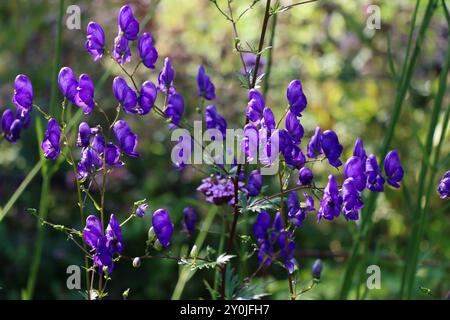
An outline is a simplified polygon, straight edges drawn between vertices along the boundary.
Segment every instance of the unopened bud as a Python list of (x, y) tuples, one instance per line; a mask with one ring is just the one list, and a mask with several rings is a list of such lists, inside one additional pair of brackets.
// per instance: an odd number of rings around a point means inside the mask
[(195, 245), (194, 245), (191, 250), (190, 253), (190, 257), (194, 259), (197, 257), (198, 253), (198, 247)]
[(154, 243), (153, 248), (154, 246), (155, 250), (159, 251), (163, 250), (163, 247), (159, 240), (157, 239)]
[(133, 260), (132, 264), (134, 268), (139, 268), (141, 265), (141, 261), (139, 257), (135, 257)]
[(154, 229), (155, 228), (151, 227), (148, 232), (148, 240), (149, 242), (153, 242), (153, 241), (156, 237), (156, 235), (154, 231)]
[(320, 259), (317, 259), (314, 263), (312, 267), (312, 275), (314, 279), (320, 280), (322, 271), (323, 268), (322, 263)]

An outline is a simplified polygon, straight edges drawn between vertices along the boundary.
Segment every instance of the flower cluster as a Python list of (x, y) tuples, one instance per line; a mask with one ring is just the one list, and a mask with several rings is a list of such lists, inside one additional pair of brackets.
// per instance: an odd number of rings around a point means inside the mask
[[(213, 176), (203, 179), (201, 185), (196, 189), (205, 195), (207, 202), (212, 203), (218, 205), (226, 204), (233, 205), (235, 201), (234, 182), (229, 178), (224, 176), (218, 175), (213, 175)], [(241, 181), (238, 181), (238, 187), (240, 191), (246, 192), (245, 183)]]

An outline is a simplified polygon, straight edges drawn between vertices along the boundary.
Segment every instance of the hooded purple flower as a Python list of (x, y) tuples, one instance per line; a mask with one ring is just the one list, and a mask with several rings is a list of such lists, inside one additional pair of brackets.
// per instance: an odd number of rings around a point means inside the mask
[(283, 155), (287, 164), (296, 168), (299, 169), (305, 165), (306, 159), (301, 149), (296, 145), (292, 144), (289, 148), (285, 148), (283, 151)]
[(117, 61), (120, 65), (127, 63), (131, 61), (131, 52), (128, 41), (125, 37), (120, 34), (119, 33), (114, 40), (114, 45), (112, 51), (112, 55), (113, 59)]
[(13, 96), (12, 101), (17, 107), (21, 117), (28, 113), (32, 110), (33, 102), (33, 89), (32, 84), (29, 78), (26, 75), (20, 74), (15, 78), (14, 87), (14, 92)]
[(354, 182), (355, 186), (359, 192), (363, 191), (366, 185), (366, 182), (367, 178), (365, 172), (365, 163), (362, 162), (361, 158), (356, 156), (351, 156), (346, 162), (344, 166), (344, 178), (346, 179), (350, 177), (354, 178)]
[(102, 231), (101, 222), (99, 218), (93, 215), (89, 215), (86, 219), (86, 224), (83, 231), (83, 237), (87, 245), (91, 247), (91, 249), (95, 249), (97, 246), (99, 239), (104, 236), (103, 235)]
[(86, 178), (91, 174), (95, 174), (95, 172), (101, 168), (103, 163), (102, 159), (98, 153), (94, 149), (90, 148), (84, 148), (81, 152), (81, 158), (77, 166), (77, 179), (82, 180)]
[(269, 107), (265, 107), (263, 111), (263, 115), (262, 122), (261, 124), (263, 128), (267, 128), (266, 129), (269, 133), (274, 130), (275, 130), (276, 126), (274, 115), (272, 111)]
[(322, 154), (322, 137), (320, 127), (316, 127), (315, 132), (307, 146), (307, 156), (310, 158), (316, 158), (320, 155)]
[(159, 86), (158, 88), (163, 92), (167, 92), (172, 86), (173, 81), (175, 73), (175, 72), (171, 64), (169, 57), (166, 57), (164, 61), (164, 65), (160, 72), (158, 76)]
[(323, 218), (329, 220), (333, 220), (334, 218), (339, 216), (341, 210), (342, 200), (341, 196), (339, 194), (338, 186), (335, 179), (334, 175), (329, 175), (328, 180), (328, 184), (324, 190), (324, 194), (323, 198), (320, 203), (320, 208), (318, 212), (318, 222)]
[(119, 223), (115, 217), (114, 214), (111, 214), (109, 223), (106, 229), (106, 238), (107, 240), (106, 245), (108, 248), (111, 254), (117, 253), (121, 253), (123, 249), (123, 241), (120, 224)]
[(91, 131), (91, 129), (89, 125), (85, 122), (81, 122), (79, 126), (77, 142), (77, 146), (80, 147), (88, 147), (90, 143)]
[(438, 187), (438, 192), (441, 199), (445, 199), (450, 197), (450, 171), (447, 171), (443, 176), (440, 181)]
[(19, 119), (15, 119), (14, 112), (10, 109), (6, 109), (3, 113), (1, 122), (3, 135), (8, 142), (14, 143), (20, 138), (20, 134), (22, 127), (22, 123)]
[(154, 69), (155, 68), (155, 64), (158, 58), (158, 53), (153, 43), (153, 39), (149, 33), (145, 32), (140, 36), (138, 44), (138, 51), (143, 63), (146, 67), (150, 69)]
[(95, 266), (99, 267), (99, 273), (101, 274), (103, 273), (103, 269), (106, 268), (109, 275), (110, 274), (111, 274), (114, 268), (114, 265), (113, 258), (112, 254), (107, 246), (107, 238), (103, 236), (99, 238), (97, 245), (95, 249), (95, 253), (93, 257), (93, 261)]
[(285, 125), (286, 130), (289, 134), (293, 142), (294, 143), (298, 145), (301, 141), (303, 137), (304, 133), (304, 130), (298, 119), (296, 115), (290, 111), (286, 114)]
[(322, 262), (320, 259), (316, 259), (314, 263), (311, 270), (313, 278), (316, 279), (320, 279), (321, 277), (322, 272), (323, 268)]
[(303, 92), (302, 85), (300, 80), (293, 80), (289, 85), (286, 93), (291, 112), (295, 114), (297, 116), (301, 116), (301, 112), (306, 108), (307, 104), (307, 99), (304, 93)]
[(78, 81), (77, 92), (74, 98), (75, 104), (83, 109), (84, 114), (88, 114), (92, 112), (95, 104), (94, 99), (94, 84), (91, 78), (86, 74), (81, 74)]
[(120, 147), (125, 154), (131, 157), (138, 157), (139, 153), (136, 151), (138, 144), (138, 136), (132, 132), (127, 122), (123, 120), (118, 120), (114, 125), (113, 130), (117, 141)]
[(113, 167), (120, 167), (124, 165), (124, 164), (120, 159), (121, 152), (119, 148), (119, 147), (112, 143), (108, 143), (106, 146), (105, 151), (105, 161), (108, 166)]
[(313, 197), (308, 194), (305, 192), (302, 193), (305, 199), (305, 208), (307, 212), (311, 212), (315, 211), (314, 201)]
[(383, 192), (384, 190), (384, 184), (385, 180), (381, 175), (377, 160), (375, 155), (371, 154), (372, 155), (369, 155), (366, 161), (365, 168), (365, 172), (367, 176), (367, 179), (366, 186), (370, 191), (375, 192)]
[(198, 220), (198, 216), (196, 211), (191, 207), (187, 207), (183, 209), (183, 227), (185, 231), (187, 231), (190, 236), (194, 236), (196, 224)]
[(48, 126), (44, 136), (44, 139), (41, 145), (43, 152), (45, 158), (55, 160), (57, 159), (60, 153), (60, 144), (59, 146), (61, 131), (58, 123), (55, 119), (51, 118), (48, 123)]
[(58, 77), (58, 81), (59, 87), (64, 97), (68, 99), (71, 103), (75, 104), (75, 98), (78, 92), (77, 87), (78, 89), (78, 82), (71, 68), (67, 67), (63, 67), (60, 71)]
[(300, 169), (298, 175), (298, 185), (310, 185), (314, 177), (313, 173), (310, 168), (304, 167)]
[(163, 248), (167, 248), (170, 244), (171, 237), (174, 229), (169, 216), (168, 212), (164, 209), (158, 209), (153, 213), (152, 220), (152, 225), (157, 238), (163, 247)]
[(367, 157), (367, 155), (363, 145), (363, 142), (361, 138), (357, 138), (356, 142), (355, 143), (353, 154), (353, 156), (359, 157), (361, 160), (363, 164), (365, 164)]
[(306, 217), (306, 210), (300, 207), (299, 197), (297, 192), (296, 191), (292, 191), (289, 195), (287, 201), (288, 215), (289, 221), (296, 227), (298, 227), (302, 226), (303, 222)]
[(263, 180), (261, 173), (257, 170), (253, 170), (249, 175), (247, 184), (248, 196), (253, 197), (257, 196), (261, 192)]
[(343, 146), (339, 142), (338, 137), (335, 132), (331, 130), (328, 130), (322, 133), (322, 149), (330, 164), (336, 168), (342, 165), (342, 163), (339, 159), (340, 155), (341, 155), (343, 150)]
[(285, 266), (289, 273), (289, 275), (293, 273), (297, 264), (297, 263), (294, 257), (295, 248), (296, 246), (294, 241), (292, 238), (292, 232), (286, 231), (281, 231), (278, 237), (278, 246), (280, 247), (281, 251), (281, 255), (282, 257), (285, 261)]
[(267, 237), (267, 233), (271, 225), (271, 218), (269, 214), (265, 211), (261, 211), (258, 215), (255, 222), (253, 226), (253, 232), (256, 238), (259, 239), (264, 239)]
[(259, 91), (255, 89), (251, 89), (248, 93), (248, 97), (249, 101), (246, 110), (246, 114), (248, 119), (257, 124), (262, 119), (263, 115), (263, 111), (265, 107), (265, 101), (263, 96)]
[(135, 91), (129, 87), (127, 83), (123, 78), (119, 76), (114, 78), (113, 83), (113, 91), (114, 95), (117, 100), (122, 106), (126, 113), (137, 113), (136, 107), (138, 99)]
[(140, 107), (137, 111), (139, 115), (145, 115), (149, 113), (155, 102), (157, 97), (157, 89), (155, 85), (151, 81), (148, 81), (144, 82), (141, 88), (139, 97), (138, 98), (138, 103)]
[[(253, 75), (253, 70), (255, 69), (256, 65), (256, 60), (257, 56), (256, 54), (247, 52), (243, 54), (244, 63), (248, 72), (251, 72), (252, 77)], [(260, 76), (264, 71), (265, 66), (265, 62), (264, 58), (260, 57), (260, 59), (257, 76)], [(245, 70), (243, 67), (241, 70), (241, 74), (245, 76), (246, 76)]]
[(256, 126), (252, 123), (248, 123), (244, 128), (244, 135), (241, 144), (241, 148), (244, 154), (247, 161), (250, 162), (254, 161), (257, 157), (258, 156), (259, 136), (258, 130)]
[(346, 220), (359, 220), (359, 212), (364, 206), (364, 205), (361, 199), (360, 194), (358, 190), (356, 184), (356, 180), (352, 177), (348, 177), (344, 182), (342, 187), (343, 209), (343, 213)]
[(223, 137), (224, 138), (226, 134), (227, 124), (226, 120), (218, 113), (215, 105), (210, 105), (205, 108), (205, 114), (204, 112), (205, 121), (207, 129), (217, 129), (222, 133)]
[(384, 162), (384, 171), (386, 175), (388, 184), (396, 188), (398, 188), (401, 186), (397, 183), (402, 180), (404, 174), (403, 169), (400, 162), (399, 156), (396, 150), (391, 150), (386, 156)]
[(134, 18), (132, 10), (130, 6), (128, 5), (124, 5), (120, 10), (118, 18), (118, 23), (120, 31), (121, 31), (126, 39), (132, 41), (136, 40), (139, 30), (139, 25), (138, 21)]
[(87, 27), (87, 35), (86, 48), (89, 54), (93, 56), (95, 61), (101, 59), (104, 53), (105, 37), (104, 31), (100, 24), (90, 21)]
[(172, 94), (170, 94), (168, 99), (166, 108), (164, 111), (165, 117), (171, 120), (172, 124), (177, 125), (179, 125), (180, 122), (184, 111), (184, 102), (183, 98), (180, 94), (176, 93)]
[(141, 202), (137, 207), (135, 211), (135, 215), (140, 218), (143, 218), (148, 208), (148, 204), (145, 202)]
[(200, 98), (201, 97), (202, 97), (207, 100), (211, 100), (215, 99), (215, 87), (210, 78), (205, 72), (203, 65), (200, 65), (198, 71), (197, 80), (197, 84)]

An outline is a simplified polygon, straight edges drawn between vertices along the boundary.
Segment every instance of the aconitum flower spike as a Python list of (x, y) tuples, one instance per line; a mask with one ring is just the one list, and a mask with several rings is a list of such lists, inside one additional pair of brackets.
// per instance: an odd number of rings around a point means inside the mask
[(205, 108), (205, 114), (204, 112), (205, 122), (207, 129), (217, 129), (222, 133), (223, 137), (226, 135), (227, 123), (225, 119), (218, 113), (215, 105), (210, 105)]
[(139, 25), (138, 21), (134, 18), (132, 10), (130, 6), (128, 5), (124, 5), (120, 10), (118, 18), (118, 23), (120, 31), (121, 31), (126, 39), (132, 41), (136, 40), (139, 30)]
[(358, 191), (361, 192), (363, 191), (366, 185), (366, 182), (367, 178), (365, 172), (365, 163), (362, 162), (361, 158), (356, 156), (351, 156), (346, 162), (344, 166), (344, 178), (346, 179), (350, 177), (354, 178), (354, 183)]
[(320, 259), (316, 259), (314, 263), (311, 270), (313, 278), (319, 280), (320, 280), (323, 268), (322, 262)]
[(286, 93), (291, 112), (292, 112), (297, 116), (301, 116), (301, 112), (306, 108), (307, 103), (307, 99), (304, 93), (303, 92), (302, 85), (300, 80), (293, 80), (289, 85)]
[(396, 188), (398, 188), (401, 186), (397, 183), (402, 180), (404, 173), (403, 169), (400, 162), (399, 156), (396, 150), (391, 150), (386, 156), (384, 162), (384, 171), (386, 175), (388, 184)]
[(177, 126), (180, 122), (184, 111), (184, 102), (183, 97), (179, 94), (177, 93), (173, 93), (175, 94), (170, 94), (168, 99), (166, 108), (164, 111), (166, 118), (170, 119), (173, 125)]
[(437, 190), (439, 195), (441, 199), (445, 199), (450, 197), (450, 171), (447, 171), (443, 176), (440, 181)]
[(131, 61), (131, 52), (128, 41), (125, 37), (120, 34), (119, 33), (114, 40), (114, 45), (112, 51), (112, 55), (113, 59), (117, 61), (120, 65), (127, 63)]
[(256, 238), (259, 239), (265, 239), (267, 236), (267, 231), (269, 230), (271, 223), (271, 219), (270, 214), (265, 211), (261, 211), (258, 215), (255, 222), (253, 226), (253, 232)]
[(187, 207), (183, 209), (183, 228), (190, 236), (194, 236), (196, 224), (198, 220), (198, 216), (197, 213), (194, 208), (190, 207)]
[(263, 111), (265, 107), (265, 103), (263, 95), (257, 90), (255, 89), (251, 89), (248, 93), (248, 97), (249, 101), (247, 106), (246, 111), (247, 118), (253, 122), (258, 123), (261, 119), (263, 116)]
[(92, 112), (95, 104), (94, 99), (94, 84), (91, 78), (86, 74), (81, 74), (78, 81), (77, 92), (74, 98), (75, 104), (83, 109), (84, 114), (88, 114)]
[(359, 220), (359, 212), (364, 206), (364, 205), (361, 199), (360, 194), (356, 186), (356, 180), (352, 177), (348, 177), (344, 182), (342, 187), (343, 209), (343, 214), (346, 220)]
[(138, 140), (138, 136), (132, 132), (127, 122), (123, 120), (118, 120), (114, 125), (113, 129), (116, 139), (118, 142), (120, 147), (125, 154), (131, 157), (138, 157), (139, 153), (137, 152)]
[(44, 139), (41, 145), (43, 152), (45, 158), (55, 160), (57, 159), (60, 153), (60, 144), (59, 146), (61, 131), (58, 123), (55, 119), (51, 118), (48, 123), (47, 129), (44, 136)]
[(267, 132), (270, 132), (276, 128), (275, 118), (273, 113), (271, 109), (269, 107), (265, 107), (263, 111), (263, 116), (261, 125), (269, 131)]
[(159, 89), (164, 92), (167, 92), (172, 87), (172, 83), (174, 78), (175, 72), (171, 64), (169, 57), (166, 57), (164, 61), (164, 65), (163, 67), (159, 73), (158, 77), (159, 85)]
[(384, 184), (385, 180), (381, 175), (377, 160), (375, 155), (371, 154), (372, 155), (369, 155), (366, 161), (365, 168), (365, 172), (367, 176), (367, 181), (366, 185), (369, 190), (375, 192), (383, 192), (384, 190)]
[(118, 76), (114, 78), (113, 83), (113, 93), (118, 102), (122, 105), (123, 109), (128, 113), (137, 113), (136, 106), (138, 99), (135, 91), (129, 87), (127, 83), (123, 78)]
[(124, 164), (120, 159), (121, 152), (119, 148), (119, 147), (112, 143), (108, 143), (105, 149), (105, 161), (108, 166), (115, 167), (120, 167), (124, 165)]
[(263, 180), (262, 176), (259, 170), (253, 170), (249, 175), (247, 184), (248, 196), (253, 197), (257, 196), (261, 192)]
[(310, 168), (306, 167), (304, 167), (300, 169), (298, 175), (298, 180), (297, 184), (300, 185), (310, 185), (314, 177), (313, 173)]
[(22, 128), (22, 124), (20, 120), (19, 119), (15, 119), (14, 112), (10, 109), (6, 109), (3, 113), (1, 122), (3, 135), (8, 142), (15, 143), (20, 137), (20, 133)]
[(331, 130), (328, 130), (322, 133), (322, 149), (330, 164), (336, 168), (342, 165), (342, 163), (339, 159), (340, 155), (341, 155), (343, 150), (343, 146), (339, 142), (338, 137), (335, 132)]
[(316, 158), (320, 155), (322, 154), (322, 137), (320, 127), (316, 127), (315, 132), (307, 146), (307, 156), (310, 158)]
[(361, 138), (357, 138), (356, 142), (355, 143), (353, 154), (353, 156), (359, 157), (361, 160), (363, 164), (365, 164), (367, 157), (367, 155), (363, 145), (363, 142)]
[(329, 220), (333, 220), (334, 218), (339, 216), (341, 210), (342, 200), (341, 196), (339, 194), (338, 186), (334, 176), (330, 174), (328, 178), (328, 183), (324, 190), (324, 195), (320, 203), (320, 208), (318, 212), (318, 220), (321, 220), (323, 218)]
[(155, 102), (157, 97), (157, 89), (155, 85), (152, 81), (148, 81), (144, 82), (141, 88), (139, 97), (138, 98), (138, 103), (140, 107), (137, 111), (139, 115), (145, 115), (149, 113)]
[(104, 53), (105, 37), (104, 31), (100, 24), (96, 22), (91, 21), (87, 26), (87, 35), (86, 48), (89, 54), (93, 56), (95, 61), (101, 59)]
[(91, 131), (91, 129), (89, 125), (85, 122), (81, 122), (79, 126), (77, 142), (77, 146), (80, 147), (88, 147), (90, 143)]
[(215, 99), (215, 87), (210, 78), (206, 73), (204, 69), (203, 65), (200, 65), (198, 70), (197, 79), (197, 84), (200, 98), (201, 97), (202, 97), (207, 100), (211, 100)]
[(153, 39), (149, 33), (145, 32), (139, 37), (138, 48), (139, 54), (141, 58), (142, 62), (146, 67), (150, 69), (154, 69), (155, 68), (155, 64), (158, 58), (158, 53), (153, 43)]
[(87, 245), (91, 247), (91, 249), (95, 249), (97, 247), (98, 241), (103, 235), (102, 231), (101, 222), (99, 218), (94, 215), (89, 215), (86, 219), (86, 224), (83, 230), (83, 237)]
[(108, 248), (111, 254), (117, 253), (121, 253), (123, 249), (123, 240), (121, 231), (121, 227), (114, 214), (111, 214), (109, 223), (106, 229), (106, 238), (107, 240), (106, 245)]
[(294, 143), (298, 145), (301, 141), (303, 137), (304, 133), (304, 130), (298, 119), (296, 115), (290, 111), (286, 114), (285, 125), (286, 130), (289, 134), (293, 142)]
[(152, 220), (152, 225), (157, 238), (163, 247), (163, 248), (167, 248), (170, 244), (171, 237), (174, 229), (168, 213), (165, 209), (158, 209), (153, 213)]
[(12, 101), (16, 106), (20, 112), (21, 116), (24, 116), (25, 113), (29, 113), (32, 109), (33, 103), (33, 89), (32, 84), (29, 78), (26, 75), (20, 74), (16, 76), (14, 84), (14, 92), (13, 96)]
[(58, 84), (61, 91), (64, 97), (68, 99), (71, 103), (75, 104), (75, 98), (78, 92), (77, 88), (78, 86), (78, 82), (71, 68), (67, 67), (63, 67), (60, 71), (58, 77)]

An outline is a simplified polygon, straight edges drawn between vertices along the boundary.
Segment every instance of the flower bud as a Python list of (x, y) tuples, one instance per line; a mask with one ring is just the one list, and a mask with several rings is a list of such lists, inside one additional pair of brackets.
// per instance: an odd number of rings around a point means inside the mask
[(163, 247), (160, 241), (157, 239), (154, 243), (153, 245), (154, 249), (158, 251), (162, 251)]
[(317, 259), (314, 263), (312, 267), (312, 275), (314, 279), (320, 280), (323, 267), (322, 263), (320, 259)]
[(190, 253), (190, 257), (194, 259), (197, 257), (198, 253), (198, 247), (195, 245), (194, 245), (191, 250)]
[(139, 257), (135, 257), (133, 260), (132, 264), (134, 268), (139, 268), (141, 265), (141, 261)]
[(153, 242), (153, 241), (156, 237), (156, 235), (154, 231), (154, 229), (155, 228), (151, 227), (148, 232), (148, 240), (149, 242)]

